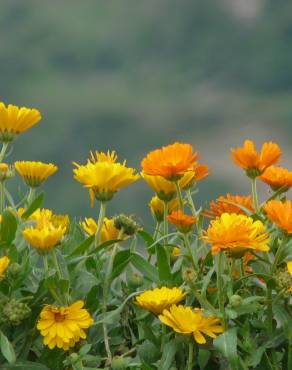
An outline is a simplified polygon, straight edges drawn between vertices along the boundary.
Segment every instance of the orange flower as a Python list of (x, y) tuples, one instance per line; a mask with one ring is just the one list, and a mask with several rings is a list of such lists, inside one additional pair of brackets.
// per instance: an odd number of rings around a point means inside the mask
[(224, 196), (219, 196), (217, 200), (210, 202), (210, 210), (205, 210), (204, 214), (206, 217), (213, 218), (221, 216), (221, 214), (226, 213), (246, 214), (243, 209), (240, 208), (241, 206), (247, 209), (253, 213), (254, 211), (252, 204), (252, 200), (250, 195), (246, 196), (232, 195), (228, 193)]
[[(196, 164), (192, 170), (192, 171), (185, 174), (180, 181), (180, 185), (181, 189), (186, 190), (190, 188), (197, 182), (202, 180), (208, 176), (209, 174), (209, 168), (207, 164)], [(194, 175), (190, 176), (191, 172)]]
[(245, 140), (244, 145), (245, 146), (234, 149), (231, 149), (232, 154), (232, 158), (235, 164), (247, 171), (248, 176), (252, 177), (256, 177), (262, 174), (266, 169), (272, 165), (276, 164), (279, 160), (281, 155), (281, 151), (280, 147), (276, 144), (272, 142), (265, 142), (262, 146), (260, 154), (256, 150), (254, 144), (251, 140)]
[(193, 225), (197, 222), (197, 218), (194, 216), (187, 215), (185, 214), (180, 210), (176, 211), (174, 211), (169, 215), (167, 217), (168, 221), (177, 227), (177, 229), (183, 233), (187, 233), (192, 229)]
[(285, 191), (289, 189), (292, 185), (292, 172), (285, 168), (278, 166), (271, 166), (264, 172), (265, 173), (258, 178), (270, 186), (275, 191), (283, 187)]
[(207, 177), (210, 173), (209, 170), (209, 166), (206, 164), (199, 164), (195, 167), (194, 172), (195, 170), (195, 179), (196, 181), (200, 181)]
[(270, 200), (264, 207), (264, 209), (266, 213), (268, 218), (273, 222), (280, 228), (284, 230), (289, 234), (292, 234), (292, 203), (289, 199), (283, 202), (279, 200)]
[(196, 160), (198, 159), (198, 153), (193, 151), (191, 144), (175, 143), (150, 152), (142, 161), (141, 164), (144, 173), (148, 175), (157, 176), (161, 176), (167, 179), (172, 181), (177, 180), (183, 176), (187, 171), (193, 170), (196, 164)]

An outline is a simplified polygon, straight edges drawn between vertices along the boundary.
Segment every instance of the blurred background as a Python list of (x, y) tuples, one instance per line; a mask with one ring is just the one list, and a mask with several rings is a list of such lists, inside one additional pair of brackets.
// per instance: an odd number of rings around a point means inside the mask
[[(116, 149), (121, 160), (126, 159), (128, 164), (139, 168), (141, 159), (150, 150), (175, 141), (189, 142), (201, 153), (201, 161), (209, 164), (212, 175), (200, 184), (200, 192), (195, 199), (197, 204), (202, 204), (222, 193), (231, 192), (242, 194), (249, 192), (249, 185), (242, 171), (230, 162), (229, 148), (238, 146), (247, 138), (254, 139), (259, 146), (265, 140), (277, 141), (284, 150), (283, 163), (288, 166), (292, 155), (291, 137), (292, 131), (292, 2), (288, 0), (131, 0), (118, 1), (100, 0), (40, 1), (36, 0), (0, 0), (0, 100), (18, 105), (38, 108), (44, 117), (41, 123), (19, 137), (9, 158), (11, 162), (18, 159), (52, 161), (61, 169), (44, 185), (47, 192), (45, 205), (50, 206), (57, 212), (65, 212), (78, 216), (97, 214), (97, 209), (90, 209), (87, 191), (72, 178), (72, 160), (84, 164), (90, 150)], [(152, 194), (146, 185), (141, 181), (118, 193), (110, 205), (109, 214), (124, 211), (149, 219), (149, 214), (146, 204)], [(15, 192), (18, 186), (14, 178)]]

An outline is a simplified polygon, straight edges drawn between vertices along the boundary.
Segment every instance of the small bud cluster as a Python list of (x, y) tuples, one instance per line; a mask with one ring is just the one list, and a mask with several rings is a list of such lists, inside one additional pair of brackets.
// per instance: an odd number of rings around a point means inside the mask
[(20, 324), (21, 322), (22, 321), (30, 316), (31, 311), (27, 304), (27, 303), (19, 301), (19, 300), (13, 298), (9, 300), (8, 298), (3, 298), (0, 302), (0, 307), (1, 317), (0, 319), (1, 323), (9, 322), (11, 324), (16, 326)]

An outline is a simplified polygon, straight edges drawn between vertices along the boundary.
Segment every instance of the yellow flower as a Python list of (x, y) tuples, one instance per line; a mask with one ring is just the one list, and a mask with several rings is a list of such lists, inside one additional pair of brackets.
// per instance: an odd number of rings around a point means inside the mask
[(155, 314), (159, 314), (163, 312), (163, 310), (168, 308), (174, 304), (178, 303), (184, 299), (186, 295), (181, 289), (176, 287), (172, 288), (163, 287), (161, 288), (156, 288), (152, 290), (148, 290), (142, 293), (136, 297), (136, 304), (141, 307)]
[(221, 251), (227, 251), (234, 255), (241, 255), (249, 249), (260, 251), (268, 251), (269, 247), (268, 245), (270, 238), (263, 223), (259, 220), (255, 221), (250, 217), (243, 215), (223, 213), (222, 215), (214, 220), (212, 220), (203, 238), (212, 245), (211, 253), (214, 255)]
[[(70, 224), (70, 220), (68, 215), (61, 215), (55, 214), (49, 209), (41, 209), (39, 208), (29, 216), (28, 220), (32, 220), (36, 222), (39, 226), (41, 222), (45, 223), (49, 222), (50, 223), (56, 228), (60, 226), (66, 230), (66, 234), (69, 230)], [(19, 216), (21, 217), (25, 209), (21, 208), (18, 211)]]
[(174, 247), (172, 251), (171, 256), (175, 258), (180, 256), (181, 254), (181, 249), (178, 247)]
[(84, 302), (80, 300), (67, 307), (58, 307), (47, 305), (42, 309), (37, 325), (37, 328), (44, 338), (43, 341), (50, 349), (57, 347), (66, 350), (72, 347), (81, 340), (86, 338), (87, 335), (85, 329), (87, 329), (93, 324), (93, 320), (89, 313), (84, 307)]
[[(157, 197), (158, 196), (153, 196), (149, 204), (151, 211), (155, 218), (156, 218), (157, 222), (161, 222), (163, 221), (164, 209), (164, 202)], [(168, 213), (170, 213), (173, 211), (178, 209), (179, 207), (179, 200), (176, 198), (168, 202)]]
[(41, 115), (39, 111), (35, 109), (31, 109), (23, 107), (19, 107), (10, 104), (6, 107), (4, 103), (0, 102), (0, 141), (4, 142), (8, 142), (13, 141), (16, 135), (23, 132), (27, 130), (33, 126), (40, 121)]
[(138, 180), (140, 175), (135, 174), (135, 169), (126, 167), (126, 162), (120, 163), (116, 163), (112, 156), (111, 154), (99, 153), (97, 151), (97, 160), (93, 163), (89, 159), (86, 165), (80, 165), (76, 163), (73, 163), (76, 168), (73, 170), (75, 179), (81, 183), (93, 193), (96, 199), (102, 201), (109, 201), (118, 190)]
[(5, 256), (0, 258), (0, 279), (2, 279), (3, 278), (7, 268), (10, 262), (10, 261), (9, 257)]
[(181, 305), (178, 306), (172, 305), (169, 310), (165, 309), (162, 315), (159, 315), (160, 321), (166, 325), (171, 327), (174, 331), (181, 334), (188, 335), (192, 334), (195, 341), (199, 344), (205, 344), (206, 340), (205, 336), (208, 336), (214, 339), (216, 338), (218, 334), (223, 332), (223, 328), (221, 322), (217, 317), (213, 316), (209, 316), (205, 317), (202, 310), (198, 309), (193, 309), (190, 307), (184, 307)]
[[(292, 261), (288, 261), (287, 264), (287, 269), (292, 279)], [(289, 290), (291, 293), (292, 291), (292, 283), (291, 286)]]
[(101, 162), (115, 163), (116, 162), (118, 158), (116, 152), (114, 151), (110, 152), (109, 150), (107, 153), (97, 151), (93, 152), (91, 150), (90, 155), (90, 160), (92, 163)]
[(6, 163), (0, 163), (0, 181), (2, 182), (14, 176), (14, 170), (13, 166), (10, 166)]
[[(101, 233), (100, 237), (101, 243), (103, 243), (110, 240), (116, 240), (118, 239), (119, 231), (115, 226), (114, 224), (114, 220), (105, 217), (102, 228), (101, 229)], [(97, 231), (97, 225), (96, 221), (92, 218), (85, 218), (84, 222), (80, 222), (80, 224), (84, 231), (89, 235), (95, 235)]]
[(46, 179), (57, 171), (58, 167), (51, 163), (47, 164), (42, 162), (30, 161), (16, 161), (15, 164), (15, 168), (19, 174), (30, 187), (37, 187), (41, 185)]

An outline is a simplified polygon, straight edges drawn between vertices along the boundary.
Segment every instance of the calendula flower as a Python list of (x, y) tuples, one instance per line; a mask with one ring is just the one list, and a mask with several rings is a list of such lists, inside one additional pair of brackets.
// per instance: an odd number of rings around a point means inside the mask
[(150, 152), (142, 161), (141, 164), (144, 174), (148, 175), (157, 176), (161, 176), (170, 181), (175, 181), (181, 178), (187, 171), (191, 171), (195, 167), (197, 158), (198, 158), (198, 153), (194, 152), (191, 144), (175, 143)]
[[(292, 278), (292, 261), (288, 261), (290, 262), (287, 262), (287, 268), (289, 275), (290, 273), (291, 280)], [(292, 291), (292, 283), (291, 286), (289, 290), (291, 293)]]
[(0, 258), (0, 279), (2, 279), (3, 278), (8, 266), (10, 262), (10, 261), (9, 257), (5, 256)]
[(167, 216), (168, 221), (172, 224), (176, 226), (178, 230), (182, 232), (182, 233), (186, 233), (190, 232), (194, 225), (197, 221), (197, 218), (194, 216), (184, 214), (181, 210), (176, 210), (178, 211), (172, 211), (172, 213), (171, 214)]
[(181, 189), (186, 190), (190, 188), (196, 183), (204, 179), (208, 176), (209, 176), (209, 166), (206, 164), (196, 164), (193, 169), (194, 170), (185, 173), (183, 177), (180, 181), (180, 185)]
[(228, 251), (232, 256), (240, 255), (240, 256), (250, 249), (258, 251), (268, 251), (269, 249), (268, 243), (270, 239), (264, 224), (260, 220), (255, 221), (250, 217), (243, 215), (224, 213), (221, 216), (211, 221), (207, 231), (205, 231), (204, 239), (213, 246), (211, 250), (213, 256), (214, 255), (221, 251)]
[(114, 163), (117, 161), (118, 157), (115, 151), (109, 152), (111, 151), (106, 152), (108, 153), (102, 152), (97, 151), (93, 152), (91, 150), (90, 155), (90, 159), (89, 159), (92, 163), (101, 162), (105, 162)]
[(3, 182), (10, 178), (14, 176), (14, 168), (6, 163), (0, 163), (0, 182)]
[[(101, 243), (112, 240), (118, 240), (119, 230), (115, 227), (114, 223), (114, 219), (110, 219), (105, 217), (101, 231), (100, 237)], [(95, 235), (97, 231), (97, 225), (96, 221), (92, 218), (85, 218), (83, 222), (79, 222), (84, 231), (89, 235)]]
[(194, 309), (190, 307), (187, 307), (172, 305), (169, 310), (165, 309), (159, 317), (160, 321), (166, 325), (172, 328), (175, 332), (186, 335), (193, 335), (194, 340), (199, 344), (205, 344), (206, 340), (205, 336), (212, 337), (210, 338), (215, 339), (217, 335), (223, 332), (223, 327), (220, 321), (217, 317), (213, 316), (204, 316), (203, 311), (199, 309)]
[[(73, 163), (76, 168), (73, 170), (75, 179), (89, 189), (96, 199), (102, 201), (109, 201), (118, 190), (131, 184), (139, 179), (139, 175), (135, 174), (135, 169), (126, 167), (126, 162), (119, 163), (109, 160), (100, 160), (93, 163), (89, 160), (86, 165), (80, 165), (76, 163)], [(100, 156), (107, 155), (103, 153), (99, 153)]]
[(266, 213), (268, 218), (273, 222), (280, 228), (285, 231), (289, 234), (292, 234), (292, 203), (289, 199), (283, 202), (279, 200), (271, 200), (264, 206), (264, 210)]
[(17, 135), (27, 130), (39, 122), (41, 118), (41, 115), (39, 111), (35, 109), (31, 109), (24, 107), (20, 107), (10, 104), (7, 106), (2, 102), (0, 102), (0, 142), (10, 142), (14, 140)]
[[(36, 222), (38, 225), (43, 224), (50, 223), (56, 228), (60, 227), (60, 226), (66, 230), (66, 234), (69, 230), (70, 224), (70, 220), (68, 215), (63, 215), (55, 214), (49, 209), (41, 209), (39, 208), (31, 214), (28, 219), (28, 220), (32, 220)], [(25, 209), (21, 208), (18, 211), (19, 216), (21, 217)]]
[(16, 161), (15, 164), (15, 168), (21, 177), (23, 178), (27, 185), (34, 188), (40, 186), (43, 182), (47, 180), (48, 177), (55, 173), (58, 169), (58, 167), (51, 163), (47, 164), (47, 163), (32, 161)]
[(50, 349), (54, 349), (56, 347), (61, 348), (65, 351), (72, 347), (74, 347), (77, 342), (87, 337), (86, 329), (93, 325), (93, 320), (89, 313), (84, 307), (84, 302), (80, 300), (67, 307), (58, 307), (47, 305), (43, 308), (40, 314), (40, 317), (37, 323), (37, 328), (42, 336), (44, 337), (43, 341)]
[(213, 218), (221, 216), (223, 213), (227, 213), (246, 214), (243, 208), (248, 210), (254, 214), (254, 210), (252, 204), (252, 199), (250, 195), (245, 196), (233, 195), (228, 193), (224, 196), (219, 196), (216, 201), (210, 201), (210, 210), (204, 211), (204, 215), (207, 217)]
[(284, 188), (283, 191), (287, 191), (292, 185), (292, 172), (285, 168), (278, 166), (272, 166), (268, 168), (267, 168), (265, 172), (258, 178), (267, 184), (275, 191), (276, 191), (281, 188)]
[(172, 288), (163, 287), (161, 288), (156, 288), (152, 290), (148, 290), (142, 293), (136, 297), (136, 304), (141, 307), (155, 314), (159, 314), (163, 312), (163, 310), (168, 308), (174, 304), (178, 303), (184, 299), (186, 295), (181, 289), (176, 287)]
[(245, 140), (243, 147), (236, 148), (231, 150), (232, 154), (232, 158), (235, 164), (242, 168), (246, 170), (248, 176), (252, 177), (256, 177), (260, 175), (269, 167), (275, 164), (279, 161), (281, 155), (281, 151), (280, 147), (276, 144), (272, 142), (265, 142), (262, 147), (260, 153), (256, 151), (254, 144), (251, 140)]
[[(156, 196), (153, 196), (149, 204), (151, 211), (158, 223), (163, 221), (164, 213), (164, 202), (161, 200)], [(175, 199), (172, 199), (167, 205), (168, 209), (168, 213), (170, 213), (174, 210), (178, 209), (179, 207), (179, 201), (176, 197)]]
[(181, 249), (178, 247), (174, 247), (172, 250), (171, 256), (175, 258), (180, 256), (181, 254)]

